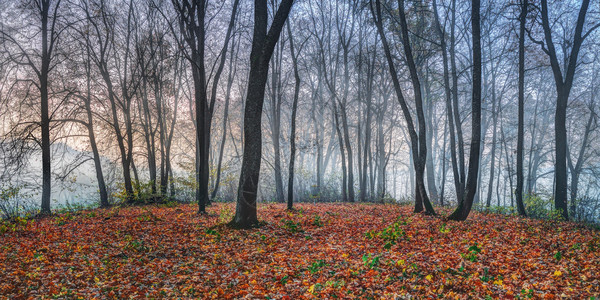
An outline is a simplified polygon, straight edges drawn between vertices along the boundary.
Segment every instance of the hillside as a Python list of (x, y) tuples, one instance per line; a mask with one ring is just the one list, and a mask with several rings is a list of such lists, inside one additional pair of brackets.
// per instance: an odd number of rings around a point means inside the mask
[(600, 295), (600, 232), (572, 224), (475, 213), (465, 223), (449, 222), (440, 218), (412, 214), (410, 206), (357, 204), (299, 204), (293, 213), (286, 212), (281, 204), (264, 204), (259, 206), (259, 217), (266, 223), (258, 229), (237, 231), (222, 224), (232, 219), (234, 204), (217, 204), (208, 208), (209, 216), (198, 216), (194, 205), (118, 208), (59, 215), (3, 228), (0, 239), (0, 298), (83, 298), (177, 297), (278, 299), (323, 298), (387, 298), (415, 296), (465, 298), (470, 295), (480, 298), (551, 298), (562, 297), (586, 299)]

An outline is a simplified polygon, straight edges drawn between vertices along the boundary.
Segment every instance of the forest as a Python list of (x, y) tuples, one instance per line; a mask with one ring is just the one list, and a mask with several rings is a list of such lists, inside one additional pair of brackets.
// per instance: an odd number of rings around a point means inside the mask
[(0, 0), (0, 299), (26, 298), (185, 298), (268, 299), (557, 298), (598, 299), (600, 292), (600, 139), (597, 97), (600, 91), (600, 2), (585, 0)]

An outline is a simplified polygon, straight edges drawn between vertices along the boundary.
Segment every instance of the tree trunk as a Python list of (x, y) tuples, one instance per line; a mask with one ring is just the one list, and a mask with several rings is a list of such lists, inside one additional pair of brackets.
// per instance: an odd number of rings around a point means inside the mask
[(481, 35), (480, 20), (480, 0), (472, 0), (471, 22), (472, 29), (473, 69), (472, 80), (473, 84), (472, 97), (472, 131), (468, 176), (464, 198), (460, 200), (457, 208), (449, 217), (449, 219), (458, 221), (465, 220), (469, 215), (477, 188), (477, 183), (480, 152), (481, 132), (481, 96), (482, 72), (481, 49), (480, 39)]
[[(296, 137), (296, 118), (298, 103), (299, 94), (301, 81), (298, 69), (297, 57), (295, 52), (293, 36), (288, 21), (287, 25), (287, 29), (290, 41), (290, 52), (292, 59), (294, 71), (295, 84), (294, 91), (294, 95), (292, 107), (290, 141), (290, 155), (288, 175), (288, 184), (287, 207), (288, 211), (293, 209), (294, 191), (294, 170), (296, 149), (296, 145), (295, 141)], [(301, 49), (297, 50), (301, 52)]]
[(254, 5), (254, 29), (250, 59), (250, 68), (246, 101), (244, 115), (244, 149), (238, 191), (237, 203), (235, 216), (231, 223), (234, 227), (243, 228), (250, 228), (258, 225), (256, 202), (261, 161), (262, 133), (261, 126), (262, 110), (263, 106), (270, 59), (283, 27), (293, 4), (294, 0), (282, 0), (273, 18), (273, 22), (267, 34), (268, 12), (267, 0), (255, 0)]
[(50, 5), (50, 0), (42, 1), (40, 9), (41, 17), (42, 48), (41, 67), (39, 74), (39, 82), (41, 113), (41, 123), (40, 121), (41, 135), (42, 165), (42, 191), (41, 214), (51, 214), (50, 206), (51, 196), (51, 154), (49, 105), (48, 84), (48, 80), (50, 69), (50, 61), (51, 61), (49, 45), (48, 34), (48, 24)]
[(445, 32), (442, 28), (439, 19), (437, 8), (437, 0), (433, 0), (433, 4), (434, 14), (436, 22), (436, 26), (440, 40), (440, 46), (442, 51), (443, 65), (444, 72), (443, 70), (446, 104), (446, 111), (448, 127), (450, 138), (451, 162), (455, 189), (457, 200), (462, 199), (462, 195), (463, 185), (461, 179), (461, 173), (459, 173), (459, 163), (456, 152), (457, 146), (455, 130), (454, 117), (452, 102), (453, 91), (451, 90), (449, 65), (445, 37)]
[(337, 106), (334, 101), (333, 107), (333, 111), (335, 123), (335, 129), (337, 133), (339, 146), (340, 150), (342, 167), (342, 190), (341, 188), (342, 196), (342, 201), (344, 202), (348, 201), (348, 184), (346, 160), (346, 155), (344, 149), (344, 145), (343, 136), (339, 127), (339, 119), (338, 115)]
[(93, 124), (93, 119), (91, 105), (91, 73), (90, 50), (88, 46), (87, 48), (86, 76), (86, 96), (85, 103), (87, 118), (88, 136), (92, 150), (93, 158), (100, 197), (100, 207), (104, 208), (109, 206), (108, 195), (105, 182), (101, 163), (101, 159), (97, 145), (95, 135)]
[(271, 93), (270, 97), (271, 103), (271, 137), (273, 145), (274, 157), (274, 162), (273, 167), (276, 192), (276, 201), (282, 204), (285, 200), (283, 188), (283, 183), (281, 165), (280, 134), (281, 136), (281, 106), (282, 102), (281, 81), (281, 67), (283, 46), (279, 46), (275, 51), (272, 67), (271, 82)]
[(524, 183), (523, 170), (523, 158), (524, 136), (524, 93), (525, 59), (524, 40), (527, 10), (528, 4), (528, 0), (522, 0), (520, 20), (519, 41), (519, 70), (518, 93), (518, 122), (517, 145), (517, 164), (516, 168), (517, 178), (516, 190), (515, 190), (518, 213), (522, 216), (526, 216), (526, 213), (523, 201), (523, 187)]

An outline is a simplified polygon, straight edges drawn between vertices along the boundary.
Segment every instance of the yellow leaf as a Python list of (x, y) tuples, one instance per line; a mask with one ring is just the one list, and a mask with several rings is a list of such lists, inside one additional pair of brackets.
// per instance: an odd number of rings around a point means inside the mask
[(314, 286), (314, 284), (310, 286), (308, 290), (309, 293), (313, 293), (314, 291), (315, 284)]
[(432, 281), (432, 277), (433, 279), (432, 275), (427, 275), (426, 278), (427, 280)]
[(397, 261), (397, 265), (401, 265), (400, 266), (405, 264), (405, 261), (402, 259)]
[(558, 276), (557, 277), (562, 275), (562, 272), (558, 270), (554, 272), (554, 276)]

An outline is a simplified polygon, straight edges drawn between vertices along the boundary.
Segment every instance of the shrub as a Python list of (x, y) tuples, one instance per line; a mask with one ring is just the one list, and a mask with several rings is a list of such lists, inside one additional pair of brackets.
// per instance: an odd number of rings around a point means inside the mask
[(549, 198), (545, 199), (534, 193), (529, 194), (524, 194), (524, 202), (527, 212), (528, 216), (535, 218), (541, 218), (539, 219), (547, 218), (552, 206)]
[(21, 215), (24, 209), (24, 199), (28, 196), (23, 191), (24, 186), (17, 186), (9, 185), (4, 187), (0, 187), (0, 216), (4, 219), (13, 219)]
[(283, 220), (283, 226), (281, 227), (293, 233), (303, 232), (300, 222), (295, 222), (292, 220), (287, 219), (289, 220)]

